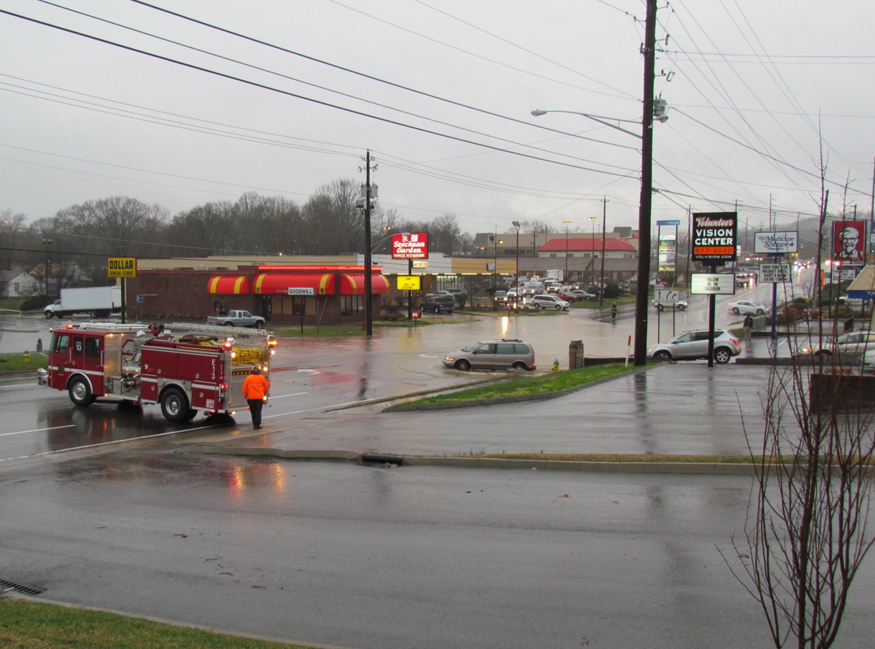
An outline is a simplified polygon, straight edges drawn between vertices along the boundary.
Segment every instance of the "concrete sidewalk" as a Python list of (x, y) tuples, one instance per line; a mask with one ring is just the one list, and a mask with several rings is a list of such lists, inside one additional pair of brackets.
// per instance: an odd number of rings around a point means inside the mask
[(227, 435), (202, 438), (177, 449), (186, 452), (307, 460), (328, 460), (401, 464), (567, 470), (751, 474), (751, 465), (702, 463), (552, 462), (549, 466), (542, 460), (489, 460), (471, 455), (508, 453), (745, 456), (748, 452), (745, 430), (758, 441), (763, 432), (762, 395), (770, 372), (768, 365), (731, 364), (709, 368), (704, 362), (662, 364), (626, 374), (547, 401), (422, 412), (382, 412), (391, 402), (338, 411), (327, 411), (296, 421), (293, 427), (274, 429), (268, 420), (266, 432), (245, 437), (247, 430), (243, 428), (230, 439)]

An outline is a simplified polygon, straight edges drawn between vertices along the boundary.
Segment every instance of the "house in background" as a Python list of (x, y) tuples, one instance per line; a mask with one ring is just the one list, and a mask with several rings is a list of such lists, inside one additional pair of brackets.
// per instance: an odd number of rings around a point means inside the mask
[(12, 270), (0, 270), (0, 298), (28, 297), (42, 291), (41, 282), (26, 272), (20, 269), (14, 269)]

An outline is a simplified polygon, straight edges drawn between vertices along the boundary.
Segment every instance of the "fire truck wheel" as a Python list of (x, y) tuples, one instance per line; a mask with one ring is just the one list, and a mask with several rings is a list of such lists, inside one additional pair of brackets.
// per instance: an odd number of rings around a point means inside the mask
[(170, 387), (161, 395), (161, 408), (163, 416), (168, 420), (174, 422), (180, 422), (185, 421), (189, 408), (188, 400), (184, 393), (178, 388)]
[(88, 383), (84, 379), (76, 377), (72, 380), (68, 389), (71, 401), (76, 405), (86, 407), (93, 403), (95, 399)]
[(184, 421), (190, 421), (194, 419), (197, 415), (198, 411), (194, 409), (189, 409), (185, 416)]

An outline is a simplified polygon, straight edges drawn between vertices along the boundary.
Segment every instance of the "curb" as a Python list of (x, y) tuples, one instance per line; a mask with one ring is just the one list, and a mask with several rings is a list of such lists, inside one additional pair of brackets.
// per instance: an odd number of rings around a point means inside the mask
[(642, 372), (657, 367), (657, 364), (652, 364), (615, 375), (598, 379), (594, 381), (558, 391), (535, 394), (470, 401), (464, 401), (439, 404), (407, 404), (403, 403), (390, 406), (380, 411), (384, 413), (395, 412), (425, 411), (462, 408), (525, 402), (546, 400), (561, 397), (572, 393), (626, 376)]
[(593, 473), (615, 473), (701, 475), (754, 475), (755, 465), (739, 463), (655, 462), (606, 462), (466, 457), (432, 456), (409, 456), (375, 453), (361, 453), (353, 451), (319, 450), (298, 450), (257, 447), (206, 445), (202, 444), (176, 449), (177, 453), (309, 461), (341, 461), (365, 465), (428, 466), (460, 468), (564, 471), (575, 471)]

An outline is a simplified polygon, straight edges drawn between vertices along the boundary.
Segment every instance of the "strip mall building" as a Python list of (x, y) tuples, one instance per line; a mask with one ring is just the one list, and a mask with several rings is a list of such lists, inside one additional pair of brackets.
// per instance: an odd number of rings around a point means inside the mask
[[(363, 255), (338, 256), (218, 256), (203, 258), (137, 259), (137, 277), (125, 279), (125, 302), (128, 316), (137, 320), (200, 319), (235, 309), (245, 309), (275, 324), (349, 324), (361, 322), (364, 315), (365, 285)], [(372, 312), (375, 317), (395, 310), (406, 313), (409, 298), (416, 309), (423, 294), (450, 288), (463, 288), (471, 298), (488, 295), (487, 290), (499, 286), (501, 277), (517, 273), (542, 274), (548, 269), (566, 266), (571, 273), (596, 277), (592, 258), (570, 258), (558, 262), (555, 258), (518, 258), (514, 257), (472, 258), (429, 257), (424, 267), (413, 268), (415, 262), (392, 259), (390, 255), (374, 255), (372, 261)], [(634, 275), (636, 259), (608, 259), (605, 276), (617, 279)], [(419, 275), (422, 289), (415, 292), (397, 291), (398, 275)]]
[[(275, 324), (341, 324), (362, 322), (365, 302), (365, 275), (362, 255), (331, 257), (226, 257), (159, 259), (138, 259), (137, 277), (125, 279), (126, 308), (129, 316), (138, 320), (199, 319), (237, 309), (245, 309)], [(395, 290), (397, 275), (411, 272), (407, 261), (399, 261), (376, 254), (371, 267), (372, 312), (376, 316), (394, 308), (406, 310), (408, 293)], [(414, 294), (414, 304), (418, 306), (419, 295), (442, 288), (459, 285), (460, 279), (452, 272), (452, 259), (433, 260), (428, 269), (416, 270), (421, 276), (422, 290)], [(488, 282), (492, 276), (484, 274)]]

